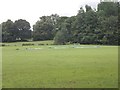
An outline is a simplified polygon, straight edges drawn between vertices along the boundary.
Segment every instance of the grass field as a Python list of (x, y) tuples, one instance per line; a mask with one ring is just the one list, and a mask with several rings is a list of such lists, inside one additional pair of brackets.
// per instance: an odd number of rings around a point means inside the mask
[(20, 43), (10, 43), (11, 46), (7, 46), (3, 47), (3, 84), (3, 88), (65, 88), (114, 88), (118, 87), (118, 47), (116, 46), (105, 46), (85, 45), (64, 45), (60, 46), (52, 45), (45, 45), (25, 46), (21, 46)]

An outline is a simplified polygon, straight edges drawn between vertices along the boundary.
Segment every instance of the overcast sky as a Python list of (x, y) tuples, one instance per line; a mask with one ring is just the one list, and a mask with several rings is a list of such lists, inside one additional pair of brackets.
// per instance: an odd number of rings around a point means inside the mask
[(59, 14), (57, 15), (64, 16), (71, 16), (76, 15), (78, 11), (81, 6), (85, 6), (87, 4), (93, 7), (94, 8), (96, 8), (97, 4), (101, 1), (99, 0), (0, 0), (0, 12), (1, 10), (0, 17), (0, 23), (7, 20), (7, 19), (11, 19), (12, 21), (20, 19), (25, 19), (30, 22), (31, 26), (38, 20), (40, 19), (38, 18), (44, 15)]

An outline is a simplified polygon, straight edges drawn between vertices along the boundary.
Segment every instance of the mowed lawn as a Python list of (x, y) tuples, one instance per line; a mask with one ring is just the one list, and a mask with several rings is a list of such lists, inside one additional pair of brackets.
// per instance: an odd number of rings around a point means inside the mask
[[(92, 45), (89, 49), (89, 45), (83, 46), (87, 48), (72, 48), (72, 45), (60, 46), (55, 46), (55, 45), (51, 47), (46, 45), (47, 46), (7, 46), (3, 47), (3, 88), (117, 88), (118, 86), (118, 47), (116, 46), (102, 46), (94, 48), (94, 46), (92, 49)], [(58, 48), (54, 48), (52, 47), (60, 47)]]

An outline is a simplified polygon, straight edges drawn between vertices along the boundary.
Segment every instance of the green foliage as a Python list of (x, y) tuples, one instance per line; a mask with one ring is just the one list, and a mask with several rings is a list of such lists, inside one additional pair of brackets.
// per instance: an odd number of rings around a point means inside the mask
[(54, 44), (64, 45), (66, 43), (67, 37), (67, 32), (63, 29), (59, 31), (58, 31), (54, 39)]
[(91, 10), (93, 9), (89, 6), (87, 5), (84, 7), (86, 8), (86, 12), (90, 11)]
[(17, 39), (24, 40), (31, 38), (31, 32), (30, 27), (31, 29), (30, 24), (29, 22), (25, 20), (19, 19), (18, 21), (17, 19), (14, 23), (14, 27), (17, 31), (18, 37), (17, 35)]
[(117, 2), (102, 2), (98, 4), (98, 9), (97, 11), (92, 9), (91, 6), (86, 5), (85, 8), (85, 10), (81, 7), (76, 16), (67, 17), (65, 16), (60, 16), (56, 14), (53, 14), (49, 16), (43, 16), (39, 18), (41, 19), (34, 24), (36, 25), (33, 25), (33, 31), (30, 31), (30, 27), (29, 22), (26, 21), (21, 19), (14, 22), (14, 23), (10, 20), (7, 21), (2, 23), (3, 25), (3, 32), (2, 34), (4, 43), (5, 42), (9, 42), (19, 40), (25, 40), (31, 38), (31, 32), (32, 34), (33, 41), (37, 41), (52, 40), (54, 39), (55, 44), (77, 43), (84, 44), (102, 44), (113, 45), (117, 45), (119, 44), (118, 39), (120, 37), (120, 33), (118, 33), (120, 30), (120, 11), (120, 4)]
[(16, 35), (13, 33), (17, 30), (14, 29), (14, 25), (12, 21), (11, 20), (7, 20), (7, 21), (2, 23), (2, 41), (5, 42), (15, 41)]
[(117, 2), (113, 3), (115, 2), (100, 2), (102, 3), (98, 4), (98, 11), (103, 10), (105, 12), (105, 16), (117, 16), (118, 14), (118, 9), (119, 3)]
[(30, 26), (29, 22), (28, 22), (25, 20), (20, 19), (18, 20), (17, 20), (14, 22), (10, 20), (6, 20), (8, 21), (2, 23), (2, 41), (5, 42), (12, 42), (18, 40), (23, 40), (31, 38), (31, 33)]
[(33, 40), (37, 40), (35, 41), (40, 40), (52, 40), (54, 37), (56, 33), (56, 27), (57, 29), (56, 25), (59, 18), (60, 17), (56, 14), (54, 15), (48, 16), (44, 16), (40, 17), (40, 20), (36, 22), (36, 23), (33, 27)]

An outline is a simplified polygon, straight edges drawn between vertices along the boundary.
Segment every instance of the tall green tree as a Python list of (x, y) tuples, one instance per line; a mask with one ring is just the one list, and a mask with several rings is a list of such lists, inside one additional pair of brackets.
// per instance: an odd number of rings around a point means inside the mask
[(15, 32), (17, 36), (17, 39), (22, 40), (20, 41), (26, 40), (31, 38), (31, 28), (30, 30), (31, 27), (29, 22), (25, 20), (21, 19), (17, 20), (14, 22), (14, 29), (17, 31)]
[(14, 25), (13, 21), (9, 20), (7, 20), (7, 21), (2, 23), (2, 41), (4, 42), (8, 42), (15, 41), (16, 40), (16, 36), (14, 32), (15, 32)]
[(118, 7), (119, 3), (117, 2), (102, 2), (98, 4), (98, 11), (103, 10), (104, 11), (106, 16), (117, 16), (118, 14)]
[(52, 40), (54, 37), (57, 31), (58, 27), (57, 28), (57, 23), (59, 19), (59, 16), (57, 14), (53, 14), (50, 16), (44, 16), (40, 17), (40, 20), (36, 22), (36, 23), (33, 27), (33, 40)]
[(99, 23), (98, 27), (99, 29), (99, 33), (98, 35), (100, 43), (102, 44), (117, 45), (118, 43), (118, 37), (119, 39), (118, 34), (119, 36), (118, 29), (119, 31), (118, 26), (119, 26), (118, 23), (118, 10), (117, 12), (119, 4), (115, 2), (116, 3), (112, 2), (103, 2), (99, 4), (98, 7), (98, 13), (97, 11)]
[(77, 17), (76, 15), (76, 19), (73, 25), (74, 29), (73, 35), (74, 39), (73, 38), (73, 43), (80, 43), (81, 42), (81, 38), (84, 36), (83, 32), (85, 28), (85, 12), (83, 8), (81, 7), (79, 11), (78, 12)]
[(75, 29), (76, 27), (74, 34), (75, 32), (74, 36), (75, 34), (75, 39), (76, 41), (75, 42), (79, 43), (88, 44), (93, 43), (93, 44), (97, 42), (97, 34), (95, 32), (97, 28), (98, 22), (98, 20), (97, 13), (93, 10), (92, 9), (90, 6), (86, 5), (86, 13), (81, 7), (77, 15), (76, 20)]
[(68, 34), (67, 30), (65, 26), (65, 24), (63, 24), (63, 27), (62, 25), (61, 30), (59, 30), (56, 34), (54, 38), (54, 44), (57, 44), (62, 45), (66, 44), (66, 43), (68, 40)]
[(53, 39), (53, 33), (54, 27), (50, 17), (48, 16), (44, 16), (40, 18), (40, 21), (37, 21), (35, 25), (33, 27), (33, 39), (36, 40), (49, 40)]

